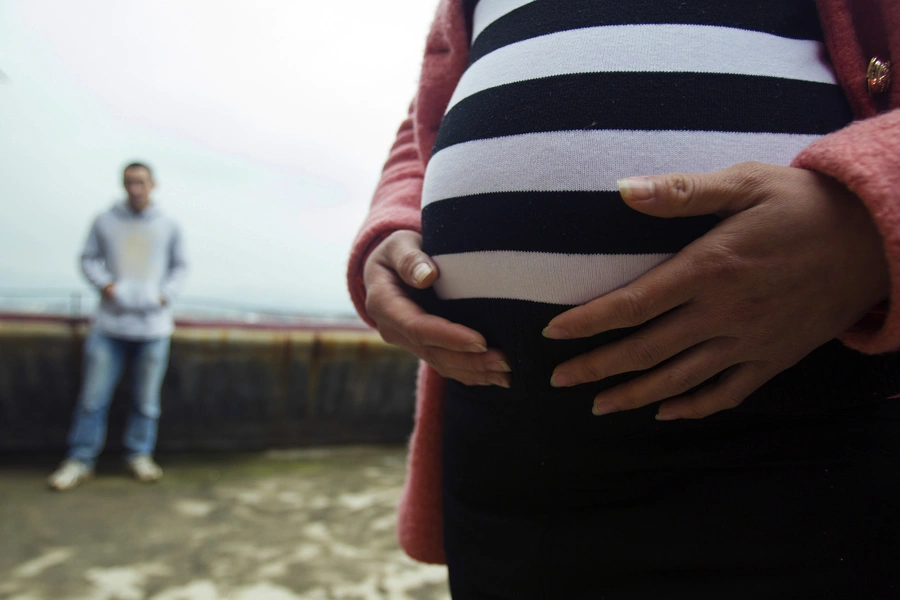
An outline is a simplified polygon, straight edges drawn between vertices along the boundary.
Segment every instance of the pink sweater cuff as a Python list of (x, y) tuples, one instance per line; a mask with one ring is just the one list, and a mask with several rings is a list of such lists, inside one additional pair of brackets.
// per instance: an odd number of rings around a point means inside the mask
[(876, 309), (841, 337), (842, 341), (852, 348), (871, 354), (893, 351), (900, 347), (900, 312), (894, 299), (900, 298), (900, 108), (857, 122), (814, 143), (804, 150), (794, 159), (792, 166), (813, 170), (830, 176), (838, 180), (859, 197), (870, 213), (882, 237), (890, 269), (891, 287), (888, 304)]

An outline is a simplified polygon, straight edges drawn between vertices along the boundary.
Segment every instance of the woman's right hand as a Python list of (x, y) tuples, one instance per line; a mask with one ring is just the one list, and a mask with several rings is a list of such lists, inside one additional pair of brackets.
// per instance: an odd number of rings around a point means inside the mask
[(421, 289), (429, 288), (439, 276), (437, 267), (430, 257), (421, 251), (421, 234), (404, 230), (395, 232), (382, 241), (370, 254), (364, 266), (364, 281), (366, 292), (366, 312), (375, 323), (380, 334), (386, 342), (403, 347), (430, 365), (441, 375), (468, 385), (494, 385), (510, 387), (509, 368), (506, 357), (498, 349), (488, 349), (484, 337), (474, 330), (427, 313), (408, 296), (405, 286)]

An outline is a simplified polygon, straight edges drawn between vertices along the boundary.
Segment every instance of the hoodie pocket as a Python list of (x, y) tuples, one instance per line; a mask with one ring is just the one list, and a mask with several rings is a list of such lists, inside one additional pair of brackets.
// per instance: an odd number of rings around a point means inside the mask
[(149, 312), (161, 308), (161, 292), (158, 286), (148, 282), (123, 280), (116, 283), (114, 290), (115, 299), (118, 306), (126, 310), (140, 312)]

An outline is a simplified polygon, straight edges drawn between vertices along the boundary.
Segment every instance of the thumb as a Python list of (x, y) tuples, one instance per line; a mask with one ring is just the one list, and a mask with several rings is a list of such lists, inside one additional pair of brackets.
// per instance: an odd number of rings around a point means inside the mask
[(623, 200), (632, 208), (648, 215), (668, 218), (716, 214), (720, 216), (728, 216), (747, 209), (758, 202), (760, 176), (752, 171), (764, 170), (764, 165), (741, 164), (716, 172), (701, 174), (678, 173), (627, 178), (616, 182)]
[(421, 250), (421, 245), (418, 233), (410, 236), (397, 237), (391, 245), (389, 251), (389, 260), (395, 271), (405, 283), (415, 288), (422, 289), (432, 286), (438, 275), (437, 267), (428, 255)]

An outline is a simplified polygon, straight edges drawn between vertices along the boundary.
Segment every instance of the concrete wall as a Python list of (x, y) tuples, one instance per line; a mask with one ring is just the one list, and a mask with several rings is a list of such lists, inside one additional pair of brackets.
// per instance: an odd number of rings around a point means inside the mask
[[(163, 413), (160, 425), (159, 449), (248, 449), (338, 443), (404, 442), (411, 431), (416, 360), (407, 353), (384, 343), (375, 333), (367, 330), (334, 330), (212, 326), (181, 324), (173, 338), (169, 369), (163, 387)], [(86, 322), (60, 319), (0, 319), (0, 451), (62, 449), (78, 392), (83, 344), (88, 328)], [(121, 432), (130, 399), (128, 373), (117, 391), (110, 417), (108, 448), (120, 448)]]

